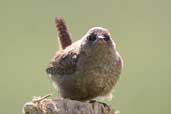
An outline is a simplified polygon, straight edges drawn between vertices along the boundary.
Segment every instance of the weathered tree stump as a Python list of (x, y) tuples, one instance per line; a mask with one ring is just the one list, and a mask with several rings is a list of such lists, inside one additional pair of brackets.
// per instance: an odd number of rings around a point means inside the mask
[(104, 103), (93, 101), (95, 102), (82, 102), (74, 100), (64, 99), (56, 99), (54, 100), (46, 98), (49, 96), (44, 96), (46, 97), (40, 98), (40, 97), (35, 99), (35, 98), (31, 101), (24, 104), (23, 111), (24, 114), (118, 114), (118, 111), (116, 111), (112, 110), (110, 106), (109, 106)]

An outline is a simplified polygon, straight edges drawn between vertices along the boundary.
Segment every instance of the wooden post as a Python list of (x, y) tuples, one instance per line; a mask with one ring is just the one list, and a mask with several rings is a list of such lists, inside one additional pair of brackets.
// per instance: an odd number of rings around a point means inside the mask
[(24, 104), (23, 109), (23, 113), (26, 114), (118, 114), (118, 111), (116, 111), (112, 110), (110, 106), (109, 106), (104, 103), (93, 101), (95, 102), (82, 102), (74, 100), (64, 99), (54, 99), (54, 100), (46, 98), (49, 96), (44, 96), (46, 97), (37, 97), (35, 98), (31, 101)]

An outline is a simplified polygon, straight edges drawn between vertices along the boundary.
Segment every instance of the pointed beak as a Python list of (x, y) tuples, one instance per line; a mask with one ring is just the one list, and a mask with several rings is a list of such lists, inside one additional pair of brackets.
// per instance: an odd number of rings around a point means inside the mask
[(100, 35), (98, 36), (97, 37), (97, 42), (101, 44), (105, 43), (104, 38), (104, 36)]

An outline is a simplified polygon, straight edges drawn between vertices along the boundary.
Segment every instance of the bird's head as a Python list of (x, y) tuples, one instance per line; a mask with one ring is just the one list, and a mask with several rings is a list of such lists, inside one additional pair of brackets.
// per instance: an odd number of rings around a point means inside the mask
[(88, 51), (103, 51), (111, 49), (109, 48), (115, 49), (116, 46), (115, 45), (114, 41), (113, 41), (109, 32), (107, 29), (100, 27), (94, 27), (90, 29), (85, 35), (82, 39), (82, 45), (81, 45), (83, 49), (86, 49)]

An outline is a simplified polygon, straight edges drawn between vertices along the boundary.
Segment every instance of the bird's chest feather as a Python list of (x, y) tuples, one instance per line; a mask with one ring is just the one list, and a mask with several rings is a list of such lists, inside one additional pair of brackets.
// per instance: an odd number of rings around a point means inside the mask
[(99, 77), (103, 77), (107, 78), (112, 76), (114, 71), (115, 66), (116, 67), (115, 63), (117, 58), (114, 52), (110, 51), (103, 52), (103, 51), (99, 53), (97, 54), (98, 53), (93, 53), (90, 55), (85, 55), (87, 54), (81, 55), (82, 57), (80, 60), (79, 66), (81, 75), (82, 75), (82, 78), (87, 77), (94, 79), (97, 79)]

